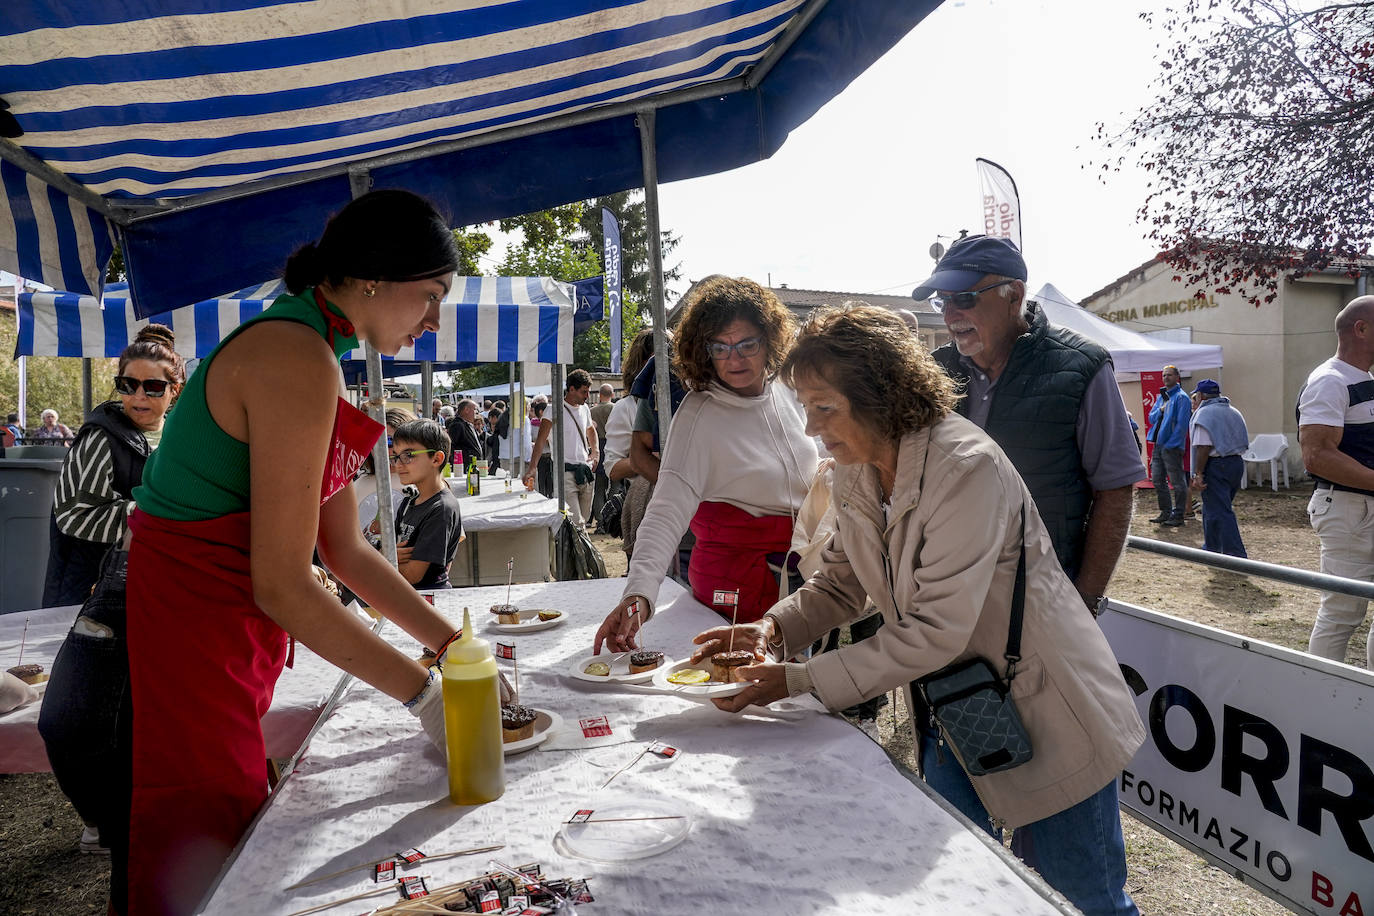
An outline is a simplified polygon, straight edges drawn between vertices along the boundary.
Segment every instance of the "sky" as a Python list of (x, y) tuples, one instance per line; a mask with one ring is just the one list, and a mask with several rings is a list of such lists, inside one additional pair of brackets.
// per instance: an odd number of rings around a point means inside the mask
[(960, 229), (978, 231), (982, 220), (975, 158), (990, 158), (1011, 172), (1021, 195), (1024, 246), (1032, 291), (1050, 281), (1077, 302), (1155, 255), (1135, 217), (1146, 190), (1139, 175), (1120, 173), (1104, 186), (1089, 165), (1104, 153), (1094, 139), (1097, 121), (1120, 125), (1149, 98), (1156, 36), (1137, 17), (1146, 0), (1025, 2), (1010, 0), (948, 0), (797, 131), (771, 159), (727, 173), (664, 185), (660, 189), (661, 223), (682, 240), (668, 260), (681, 264), (684, 282), (718, 272), (796, 288), (907, 295), (934, 267), (927, 250), (938, 239), (947, 246)]

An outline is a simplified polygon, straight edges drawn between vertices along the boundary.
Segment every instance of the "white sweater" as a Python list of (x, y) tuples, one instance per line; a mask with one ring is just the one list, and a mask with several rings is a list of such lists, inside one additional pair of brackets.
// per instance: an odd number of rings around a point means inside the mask
[(725, 502), (758, 517), (768, 515), (796, 516), (818, 467), (818, 451), (815, 441), (806, 435), (804, 416), (791, 390), (778, 383), (768, 382), (762, 395), (744, 398), (719, 385), (688, 394), (672, 419), (666, 451), (662, 456), (658, 482), (638, 532), (623, 597), (638, 596), (648, 601), (651, 613), (660, 582), (701, 501)]

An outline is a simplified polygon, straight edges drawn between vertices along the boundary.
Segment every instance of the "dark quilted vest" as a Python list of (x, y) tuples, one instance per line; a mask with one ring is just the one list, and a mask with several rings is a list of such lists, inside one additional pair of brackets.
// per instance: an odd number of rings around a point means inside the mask
[[(43, 600), (43, 607), (82, 604), (90, 594), (99, 574), (101, 560), (111, 545), (82, 540), (63, 533), (57, 527), (54, 510), (50, 517), (50, 547)], [(104, 435), (109, 439), (112, 458), (112, 487), (121, 498), (131, 498), (132, 491), (141, 481), (144, 467), (151, 450), (145, 437), (124, 414), (118, 402), (110, 401), (98, 405), (80, 429), (72, 448), (89, 435)]]
[[(1083, 468), (1075, 432), (1082, 397), (1091, 379), (1109, 359), (1108, 351), (1071, 330), (1049, 326), (1044, 314), (1033, 301), (1028, 308), (1029, 330), (1016, 341), (1009, 361), (996, 383), (985, 430), (1007, 454), (1025, 482), (1050, 533), (1061, 565), (1071, 577), (1076, 576), (1081, 562), (1086, 523), (1093, 495)], [(953, 343), (935, 349), (933, 357), (961, 387), (968, 381)], [(967, 417), (967, 400), (960, 400), (959, 412)]]

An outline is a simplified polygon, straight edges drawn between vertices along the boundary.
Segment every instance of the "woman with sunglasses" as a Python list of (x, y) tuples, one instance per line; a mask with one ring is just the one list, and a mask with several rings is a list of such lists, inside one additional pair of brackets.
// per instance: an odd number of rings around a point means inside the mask
[(599, 653), (604, 643), (615, 653), (635, 648), (638, 628), (651, 615), (662, 578), (675, 558), (681, 538), (689, 525), (696, 538), (687, 575), (695, 598), (728, 618), (755, 622), (784, 594), (790, 578), (788, 555), (795, 518), (817, 470), (818, 452), (793, 394), (772, 381), (792, 344), (796, 321), (775, 294), (749, 280), (712, 276), (692, 287), (674, 342), (673, 367), (688, 393), (673, 417), (652, 498), (638, 530), (622, 601), (610, 612), (595, 636), (594, 651)]
[(166, 415), (185, 381), (185, 361), (175, 352), (173, 331), (161, 324), (148, 324), (120, 355), (114, 386), (119, 398), (98, 405), (80, 429), (59, 475), (50, 527), (50, 548), (42, 606), (47, 607), (80, 604), (89, 596), (98, 577), (102, 555), (123, 538), (133, 506), (132, 491), (141, 481), (145, 462), (158, 444)]
[(454, 630), (361, 535), (350, 479), (384, 428), (348, 403), (338, 360), (365, 340), (388, 356), (439, 325), (439, 309), (459, 260), (452, 233), (430, 203), (408, 192), (384, 189), (359, 197), (330, 219), (319, 241), (296, 250), (285, 266), (286, 293), (227, 337), (192, 375), (134, 494), (127, 576), (127, 642), (131, 715), (127, 759), (131, 774), (127, 829), (112, 839), (112, 909), (136, 914), (190, 914), (268, 794), (261, 720), (295, 640), (406, 706), (435, 745), (443, 744), (442, 698), (436, 674), (379, 638), (314, 579), (311, 561), (314, 551), (360, 598), (441, 657)]

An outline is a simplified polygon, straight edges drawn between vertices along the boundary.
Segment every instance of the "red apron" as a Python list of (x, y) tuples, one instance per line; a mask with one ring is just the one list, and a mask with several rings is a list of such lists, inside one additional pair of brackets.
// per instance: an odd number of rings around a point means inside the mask
[[(128, 914), (177, 916), (192, 913), (268, 793), (265, 746), (260, 723), (288, 654), (288, 634), (254, 604), (250, 574), (250, 513), (244, 512), (202, 521), (173, 521), (136, 511), (129, 520), (134, 534), (127, 567), (128, 647), (133, 710), (132, 753), (133, 788), (129, 826)], [(340, 398), (321, 493), (321, 504), (346, 484), (384, 428)]]
[(694, 598), (730, 619), (731, 608), (712, 601), (716, 590), (739, 590), (737, 622), (744, 623), (757, 621), (778, 601), (779, 581), (768, 565), (769, 554), (786, 554), (790, 548), (793, 524), (789, 516), (753, 516), (738, 507), (722, 502), (705, 501), (700, 504), (689, 526), (697, 540), (692, 549), (688, 575)]

